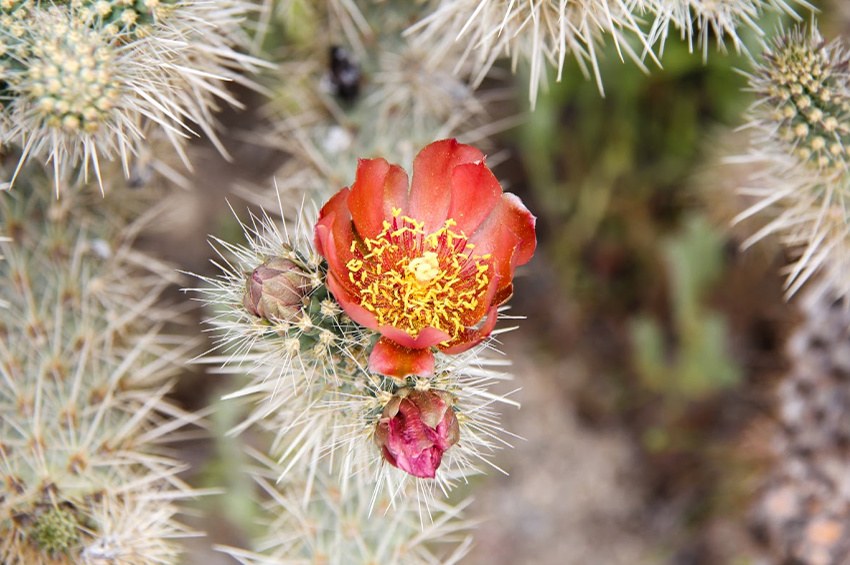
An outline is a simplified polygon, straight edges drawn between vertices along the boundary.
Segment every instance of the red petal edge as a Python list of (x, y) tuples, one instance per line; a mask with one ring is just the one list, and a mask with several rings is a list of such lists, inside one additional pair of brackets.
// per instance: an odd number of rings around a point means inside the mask
[(432, 233), (442, 228), (448, 215), (452, 194), (452, 173), (458, 165), (484, 160), (484, 154), (475, 147), (458, 143), (455, 139), (446, 139), (430, 143), (420, 151), (414, 160), (410, 194), (409, 215), (417, 220), (425, 223), (425, 234)]
[(484, 162), (480, 162), (461, 164), (454, 168), (451, 175), (451, 198), (447, 216), (458, 222), (454, 230), (461, 231), (468, 237), (482, 224), (500, 202), (502, 194), (502, 188), (497, 179)]
[(360, 325), (370, 329), (377, 329), (378, 323), (374, 315), (360, 305), (358, 299), (349, 291), (344, 283), (338, 279), (337, 275), (334, 271), (329, 271), (326, 281), (327, 287), (345, 313)]
[(435, 364), (434, 353), (429, 349), (410, 349), (403, 347), (388, 339), (381, 337), (371, 351), (368, 363), (368, 367), (371, 372), (402, 380), (409, 375), (413, 375), (426, 377), (434, 374)]
[(314, 244), (318, 253), (327, 259), (329, 267), (332, 271), (347, 271), (346, 266), (347, 261), (352, 257), (350, 247), (354, 237), (350, 214), (346, 202), (349, 192), (349, 188), (343, 188), (332, 197), (322, 208), (314, 228)]
[(409, 183), (407, 173), (397, 165), (392, 165), (382, 159), (359, 159), (355, 181), (351, 186), (347, 204), (358, 234), (365, 239), (374, 239), (383, 229), (383, 220), (391, 221), (394, 207), (404, 211), (407, 207)]
[(527, 210), (518, 197), (506, 192), (494, 210), (469, 239), (470, 243), (475, 245), (475, 255), (492, 254), (491, 262), (497, 274), (501, 277), (505, 286), (511, 282), (516, 266), (527, 263), (531, 258), (536, 248), (535, 217)]
[(512, 232), (513, 232), (521, 239), (521, 243), (517, 252), (516, 265), (522, 265), (528, 262), (532, 257), (536, 248), (536, 217), (525, 207), (520, 198), (511, 193), (504, 193), (502, 200), (510, 212), (505, 214), (503, 220)]

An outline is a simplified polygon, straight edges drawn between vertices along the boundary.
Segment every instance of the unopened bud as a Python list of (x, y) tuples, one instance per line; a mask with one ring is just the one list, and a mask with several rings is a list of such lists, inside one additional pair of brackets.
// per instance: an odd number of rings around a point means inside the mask
[(384, 458), (392, 465), (414, 476), (422, 478), (434, 478), (441, 463), (443, 453), (459, 441), (459, 425), (453, 409), (451, 395), (444, 391), (420, 391), (415, 389), (405, 388), (398, 391), (384, 408), (374, 435), (374, 441), (382, 450)]
[(289, 320), (299, 315), (304, 305), (304, 298), (311, 288), (308, 274), (290, 260), (278, 257), (273, 257), (255, 269), (251, 275), (246, 281), (246, 292), (243, 299), (243, 306), (255, 316), (270, 319)]

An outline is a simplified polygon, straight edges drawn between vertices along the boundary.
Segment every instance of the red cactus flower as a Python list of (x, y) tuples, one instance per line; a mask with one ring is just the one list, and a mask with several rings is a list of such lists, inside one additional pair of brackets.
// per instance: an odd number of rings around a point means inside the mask
[(382, 450), (384, 458), (391, 464), (414, 476), (422, 478), (434, 478), (442, 460), (442, 454), (459, 440), (459, 424), (452, 408), (451, 396), (445, 391), (422, 391), (404, 388), (397, 392), (384, 408), (374, 435), (375, 442)]
[(529, 261), (536, 247), (535, 219), (516, 196), (504, 192), (477, 149), (450, 139), (430, 143), (414, 159), (411, 186), (405, 170), (382, 159), (360, 159), (354, 184), (341, 190), (324, 205), (315, 228), (315, 248), (328, 260), (327, 286), (345, 312), (355, 321), (382, 334), (370, 355), (369, 368), (374, 372), (400, 378), (413, 374), (426, 376), (434, 372), (433, 346), (448, 354), (462, 352), (488, 337), (496, 322), (498, 306), (511, 297), (514, 268)]

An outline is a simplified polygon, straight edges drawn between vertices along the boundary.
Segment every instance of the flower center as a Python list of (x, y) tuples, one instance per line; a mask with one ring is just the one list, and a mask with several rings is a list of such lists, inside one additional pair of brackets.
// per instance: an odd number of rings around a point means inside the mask
[(423, 256), (412, 259), (407, 266), (407, 271), (412, 274), (418, 283), (426, 284), (436, 277), (440, 272), (440, 268), (437, 253), (430, 251), (425, 251)]
[(415, 338), (423, 328), (432, 327), (445, 332), (453, 339), (465, 328), (476, 324), (484, 314), (483, 302), (490, 280), (489, 255), (480, 256), (471, 254), (474, 247), (463, 233), (453, 232), (454, 220), (447, 220), (444, 227), (431, 234), (424, 233), (424, 223), (407, 216), (401, 216), (400, 210), (394, 209), (392, 222), (384, 221), (383, 230), (377, 237), (352, 243), (351, 249), (355, 256), (346, 265), (349, 270), (349, 280), (358, 290), (360, 305), (375, 315), (379, 325), (389, 325), (403, 330)]

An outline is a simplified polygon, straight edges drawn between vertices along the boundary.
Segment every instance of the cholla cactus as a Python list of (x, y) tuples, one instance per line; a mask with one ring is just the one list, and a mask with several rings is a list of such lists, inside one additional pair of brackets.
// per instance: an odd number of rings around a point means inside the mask
[[(308, 563), (326, 563), (330, 565), (368, 564), (379, 563), (389, 565), (424, 565), (436, 563), (456, 565), (472, 546), (469, 531), (475, 524), (461, 517), (467, 503), (452, 505), (432, 500), (428, 502), (432, 520), (420, 522), (419, 505), (425, 503), (415, 497), (398, 497), (394, 500), (386, 493), (375, 497), (374, 488), (365, 475), (358, 475), (349, 482), (346, 489), (340, 489), (336, 473), (321, 465), (308, 479), (312, 484), (308, 487), (303, 484), (305, 477), (275, 484), (266, 477), (279, 475), (283, 470), (282, 466), (260, 454), (255, 454), (258, 461), (252, 474), (268, 498), (263, 507), (267, 534), (257, 544), (258, 549), (253, 551), (232, 547), (218, 548), (244, 565), (284, 565), (298, 559)], [(304, 491), (311, 493), (304, 498)]]
[[(533, 107), (540, 85), (547, 81), (547, 63), (557, 68), (557, 80), (561, 79), (564, 64), (569, 56), (575, 57), (585, 75), (593, 74), (601, 93), (603, 89), (599, 68), (597, 51), (607, 35), (615, 43), (622, 57), (626, 56), (643, 69), (641, 50), (651, 54), (647, 40), (634, 13), (634, 3), (620, 0), (547, 0), (532, 2), (517, 2), (502, 0), (444, 0), (434, 3), (434, 11), (409, 29), (420, 46), (436, 45), (435, 53), (443, 57), (453, 42), (461, 42), (467, 46), (462, 58), (472, 58), (475, 74), (474, 85), (480, 84), (498, 57), (511, 56), (514, 68), (520, 59), (529, 61), (531, 78), (529, 96)], [(641, 45), (637, 52), (630, 36), (636, 37)]]
[[(309, 232), (309, 216), (304, 214), (294, 228), (292, 236), (279, 228), (269, 216), (254, 218), (252, 226), (242, 226), (250, 242), (248, 247), (217, 240), (223, 262), (219, 264), (223, 272), (221, 277), (201, 277), (210, 287), (196, 289), (206, 296), (205, 300), (212, 308), (221, 308), (221, 312), (210, 320), (218, 336), (218, 347), (235, 353), (234, 362), (242, 362), (241, 356), (254, 359), (257, 365), (280, 370), (281, 374), (272, 374), (269, 381), (273, 386), (291, 366), (306, 372), (306, 381), (318, 370), (333, 375), (339, 363), (349, 363), (359, 358), (369, 343), (369, 337), (342, 313), (325, 288), (321, 257), (311, 248)], [(267, 317), (265, 310), (260, 311), (250, 297), (256, 290), (257, 269), (271, 263), (289, 263), (293, 275), (303, 281), (297, 285), (303, 297), (295, 303), (291, 302), (292, 290), (287, 290), (291, 311), (284, 317), (278, 311)], [(264, 300), (277, 300), (281, 296), (271, 296)], [(259, 384), (267, 380), (265, 374)]]
[[(450, 139), (429, 144), (416, 157), (411, 187), (403, 170), (380, 159), (360, 160), (355, 182), (330, 199), (314, 224), (303, 215), (292, 232), (280, 230), (268, 216), (251, 219), (248, 247), (221, 242), (224, 272), (198, 290), (217, 315), (210, 320), (219, 335), (220, 356), (207, 356), (226, 372), (248, 372), (251, 382), (230, 396), (249, 404), (252, 412), (234, 431), (260, 428), (272, 437), (268, 449), (256, 457), (278, 473), (278, 487), (267, 484), (268, 469), (257, 471), (257, 478), (271, 497), (274, 527), (295, 527), (296, 533), (281, 542), (279, 534), (258, 554), (232, 549), (225, 550), (247, 563), (298, 556), (335, 563), (349, 563), (354, 552), (366, 561), (427, 563), (435, 558), (421, 544), (434, 535), (443, 537), (465, 527), (454, 520), (459, 511), (438, 500), (438, 496), (477, 472), (493, 451), (507, 443), (493, 405), (509, 400), (489, 391), (493, 383), (506, 378), (485, 355), (500, 305), (510, 296), (514, 268), (528, 261), (535, 247), (534, 219), (515, 196), (503, 193), (478, 150)], [(461, 556), (467, 546), (461, 543), (450, 562)], [(410, 516), (411, 507), (422, 513), (417, 521)], [(376, 287), (365, 283), (385, 277)], [(382, 224), (386, 238), (376, 234)], [(393, 220), (382, 219), (388, 209)]]
[(247, 42), (238, 25), (250, 8), (238, 0), (172, 2), (153, 0), (133, 5), (105, 0), (74, 3), (35, 3), (28, 0), (7, 0), (0, 8), (0, 146), (19, 145), (22, 151), (21, 164), (31, 157), (52, 166), (58, 191), (61, 182), (80, 168), (79, 174), (87, 180), (90, 167), (101, 182), (101, 160), (120, 160), (128, 177), (131, 158), (142, 150), (143, 141), (151, 132), (164, 134), (188, 166), (183, 146), (187, 138), (198, 134), (190, 128), (197, 127), (225, 153), (215, 134), (214, 112), (217, 99), (236, 104), (223, 85), (229, 81), (247, 82), (241, 75), (261, 63), (234, 50)]
[(796, 19), (800, 18), (791, 5), (796, 4), (810, 10), (815, 8), (805, 0), (643, 0), (644, 9), (648, 10), (654, 18), (649, 35), (650, 44), (660, 43), (662, 52), (671, 26), (679, 30), (681, 37), (686, 40), (692, 51), (695, 44), (702, 49), (703, 59), (707, 58), (709, 43), (709, 38), (713, 35), (717, 40), (719, 49), (725, 48), (725, 40), (731, 41), (734, 50), (738, 52), (747, 51), (739, 32), (741, 28), (753, 30), (759, 35), (763, 34), (759, 20), (766, 10), (785, 13)]
[[(291, 236), (281, 232), (267, 216), (247, 228), (249, 247), (219, 242), (228, 258), (220, 277), (204, 278), (208, 285), (199, 289), (208, 305), (220, 312), (210, 320), (219, 337), (220, 356), (207, 356), (207, 362), (223, 363), (223, 372), (248, 372), (253, 380), (229, 398), (239, 398), (253, 406), (253, 414), (236, 428), (237, 432), (257, 424), (274, 435), (273, 445), (284, 468), (296, 478), (304, 473), (313, 474), (324, 458), (342, 457), (342, 483), (350, 476), (369, 472), (381, 477), (377, 484), (390, 486), (389, 492), (397, 493), (410, 477), (385, 465), (373, 440), (383, 410), (396, 393), (406, 388), (447, 393), (460, 425), (461, 444), (447, 451), (447, 458), (433, 484), (446, 488), (481, 469), (479, 465), (497, 447), (504, 444), (492, 404), (509, 400), (487, 393), (489, 386), (508, 376), (487, 367), (502, 364), (480, 356), (489, 343), (457, 356), (439, 355), (433, 375), (400, 379), (375, 374), (368, 369), (369, 353), (378, 335), (349, 319), (327, 289), (324, 263), (312, 248), (308, 221), (300, 221)], [(270, 257), (284, 258), (308, 282), (298, 310), (284, 317), (261, 317), (245, 300), (252, 295), (256, 266), (269, 264)]]
[(774, 217), (744, 244), (749, 245), (770, 234), (776, 234), (798, 257), (790, 268), (787, 283), (789, 295), (794, 293), (819, 269), (833, 282), (838, 292), (846, 294), (848, 290), (848, 237), (845, 199), (850, 181), (847, 169), (848, 142), (850, 138), (850, 89), (847, 51), (838, 40), (826, 43), (815, 28), (809, 30), (795, 28), (776, 39), (750, 77), (751, 87), (758, 98), (750, 110), (749, 127), (754, 130), (748, 154), (738, 160), (757, 163), (760, 169), (743, 193), (756, 199), (756, 203), (737, 217), (738, 221), (766, 211)]
[(850, 374), (850, 319), (844, 300), (835, 301), (835, 291), (827, 285), (818, 285), (809, 289), (800, 302), (804, 319), (787, 344), (791, 367), (778, 392), (778, 415), (780, 427), (776, 430), (774, 445), (776, 458), (753, 512), (753, 521), (770, 554), (781, 562), (794, 562), (803, 565), (844, 565), (850, 552), (847, 533), (850, 528), (850, 492), (847, 487), (847, 444), (850, 439), (850, 388), (846, 377)]
[(6, 302), (0, 327), (4, 347), (0, 348), (0, 485), (0, 562), (11, 565), (101, 564), (106, 563), (145, 565), (177, 563), (178, 547), (174, 539), (188, 534), (174, 519), (175, 501), (191, 493), (176, 476), (182, 464), (163, 454), (158, 446), (167, 439), (168, 433), (191, 422), (192, 418), (164, 399), (171, 380), (194, 344), (162, 332), (162, 325), (175, 317), (156, 306), (161, 291), (175, 280), (169, 268), (131, 249), (127, 237), (134, 232), (105, 206), (92, 214), (86, 211), (83, 193), (67, 193), (61, 203), (52, 204), (48, 180), (29, 181), (25, 191), (4, 194), (0, 206), (0, 222), (14, 237), (0, 244), (6, 260), (0, 263), (0, 298)]
[[(556, 80), (561, 81), (564, 64), (570, 56), (575, 58), (585, 76), (593, 75), (600, 91), (604, 94), (598, 59), (600, 50), (606, 39), (613, 42), (621, 59), (629, 58), (643, 70), (646, 57), (660, 64), (652, 49), (658, 43), (662, 52), (671, 27), (678, 29), (691, 48), (697, 43), (707, 57), (710, 34), (716, 37), (722, 49), (725, 39), (730, 40), (737, 52), (746, 50), (737, 30), (743, 27), (761, 32), (758, 19), (768, 9), (784, 12), (799, 19), (791, 4), (813, 9), (806, 0), (546, 0), (523, 2), (503, 0), (433, 0), (434, 10), (411, 27), (407, 32), (415, 35), (417, 44), (431, 48), (434, 57), (444, 57), (450, 44), (457, 42), (467, 46), (460, 61), (472, 60), (475, 71), (474, 85), (480, 84), (496, 60), (503, 56), (511, 57), (513, 69), (521, 59), (530, 64), (529, 97), (533, 108), (541, 85), (547, 82), (547, 65), (557, 69)], [(648, 28), (642, 23), (646, 19), (652, 20)]]

